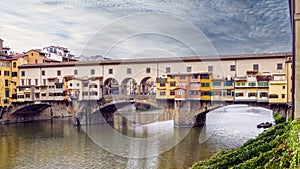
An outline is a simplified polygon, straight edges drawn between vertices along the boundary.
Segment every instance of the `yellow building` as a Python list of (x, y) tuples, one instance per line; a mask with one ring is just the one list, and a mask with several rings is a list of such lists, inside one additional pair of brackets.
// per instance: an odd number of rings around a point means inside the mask
[(159, 99), (174, 99), (175, 97), (175, 91), (177, 84), (177, 80), (176, 82), (175, 76), (171, 75), (167, 75), (167, 76), (157, 78), (156, 81), (156, 98)]
[(274, 104), (283, 104), (287, 103), (287, 82), (286, 75), (287, 74), (283, 73), (272, 74), (272, 79), (269, 83), (269, 103)]
[(5, 58), (0, 58), (0, 107), (9, 106), (11, 102), (10, 100), (11, 96), (11, 67), (10, 60)]
[(46, 53), (44, 53), (38, 50), (31, 50), (29, 51), (28, 51), (24, 57), (27, 61), (27, 64), (31, 64), (44, 63), (46, 58)]
[(211, 73), (201, 73), (200, 76), (200, 93), (201, 91), (200, 98), (202, 100), (211, 100), (211, 94), (212, 82), (212, 78)]

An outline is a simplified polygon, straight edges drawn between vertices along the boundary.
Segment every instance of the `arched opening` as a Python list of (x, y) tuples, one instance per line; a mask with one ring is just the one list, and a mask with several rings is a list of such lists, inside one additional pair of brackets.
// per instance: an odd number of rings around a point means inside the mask
[(119, 84), (117, 80), (113, 78), (109, 78), (105, 80), (103, 89), (103, 93), (106, 95), (118, 95), (119, 93)]
[(137, 94), (137, 84), (135, 80), (131, 78), (127, 78), (123, 80), (121, 84), (121, 93), (125, 95), (128, 95)]
[(145, 77), (145, 78), (141, 80), (140, 85), (140, 94), (145, 95), (151, 95), (155, 94), (156, 91), (154, 90), (156, 89), (155, 86), (155, 79), (151, 77)]

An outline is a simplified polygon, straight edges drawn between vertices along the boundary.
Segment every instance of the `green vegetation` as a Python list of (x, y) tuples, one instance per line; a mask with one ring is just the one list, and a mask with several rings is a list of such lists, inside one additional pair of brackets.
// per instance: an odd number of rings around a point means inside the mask
[[(223, 150), (219, 152), (212, 157), (208, 160), (195, 163), (192, 167), (193, 169), (208, 168), (220, 168), (218, 169), (227, 168), (239, 169), (266, 168), (299, 168), (300, 164), (300, 150), (298, 138), (298, 133), (300, 130), (300, 118), (288, 123), (283, 122), (272, 127), (262, 133), (257, 137), (253, 139), (248, 140), (244, 145), (237, 149), (228, 151)], [(278, 122), (282, 122), (282, 117), (278, 116)]]
[(283, 115), (279, 113), (275, 112), (273, 114), (275, 121), (276, 124), (282, 123), (286, 121), (286, 117)]

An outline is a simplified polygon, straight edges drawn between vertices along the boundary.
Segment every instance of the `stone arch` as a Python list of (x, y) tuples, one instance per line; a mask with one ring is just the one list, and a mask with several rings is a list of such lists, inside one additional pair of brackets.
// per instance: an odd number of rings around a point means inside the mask
[(109, 78), (104, 81), (103, 91), (104, 95), (118, 95), (119, 93), (119, 84), (117, 80), (113, 78)]
[(137, 92), (137, 85), (136, 81), (132, 78), (127, 78), (123, 80), (121, 84), (121, 94), (128, 95), (136, 94)]
[(146, 95), (151, 94), (149, 95), (154, 94), (155, 94), (155, 79), (152, 77), (146, 77), (142, 79), (140, 83), (140, 89), (139, 89), (141, 94), (145, 94)]

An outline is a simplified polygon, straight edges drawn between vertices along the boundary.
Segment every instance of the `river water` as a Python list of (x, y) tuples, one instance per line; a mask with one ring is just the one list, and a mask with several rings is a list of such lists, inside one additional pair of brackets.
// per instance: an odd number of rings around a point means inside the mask
[[(39, 169), (44, 168), (134, 168), (178, 168), (178, 169), (190, 167), (194, 162), (208, 158), (221, 149), (231, 149), (239, 147), (247, 140), (256, 136), (264, 130), (255, 127), (259, 123), (273, 120), (271, 111), (263, 108), (241, 106), (231, 106), (216, 110), (208, 114), (205, 127), (193, 128), (173, 128), (173, 121), (158, 122), (142, 125), (134, 125), (127, 123), (123, 127), (115, 129), (106, 124), (77, 127), (73, 126), (73, 122), (71, 118), (67, 118), (27, 123), (23, 124), (0, 125), (0, 169), (21, 168)], [(130, 121), (131, 119), (122, 113), (123, 119)], [(120, 123), (120, 121), (115, 121), (124, 125), (124, 121)], [(115, 119), (121, 119), (116, 116)]]

